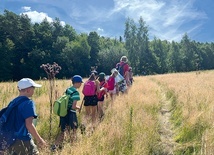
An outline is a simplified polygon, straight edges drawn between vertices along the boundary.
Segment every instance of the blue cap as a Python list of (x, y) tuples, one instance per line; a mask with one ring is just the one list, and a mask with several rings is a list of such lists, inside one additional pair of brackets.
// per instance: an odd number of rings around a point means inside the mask
[(82, 78), (80, 75), (74, 75), (72, 78), (72, 82), (79, 83), (83, 83)]

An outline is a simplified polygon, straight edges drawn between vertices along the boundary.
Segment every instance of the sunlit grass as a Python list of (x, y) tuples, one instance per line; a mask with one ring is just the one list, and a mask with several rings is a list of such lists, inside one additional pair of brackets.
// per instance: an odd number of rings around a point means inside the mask
[[(105, 108), (105, 117), (103, 121), (97, 124), (95, 131), (91, 134), (81, 135), (79, 129), (77, 142), (70, 144), (67, 140), (61, 154), (71, 154), (86, 155), (84, 154), (105, 155), (109, 154), (111, 155), (134, 154), (138, 155), (145, 154), (161, 154), (161, 150), (159, 130), (159, 123), (158, 116), (162, 102), (162, 95), (166, 95), (167, 99), (173, 108), (171, 121), (174, 127), (175, 136), (174, 139), (179, 145), (174, 151), (175, 154), (191, 154), (195, 153), (210, 154), (214, 152), (214, 134), (213, 127), (214, 105), (214, 89), (213, 82), (214, 71), (202, 71), (197, 73), (195, 72), (170, 74), (149, 76), (139, 76), (134, 78), (134, 84), (129, 90), (128, 94), (118, 96), (113, 104), (110, 102), (110, 98), (106, 99)], [(35, 101), (38, 115), (37, 128), (42, 137), (50, 144), (52, 144), (57, 133), (59, 118), (53, 114), (52, 137), (51, 141), (48, 141), (49, 129), (49, 117), (50, 113), (49, 92), (49, 82), (40, 80), (36, 82), (43, 84), (42, 88), (36, 89), (33, 99)], [(18, 92), (16, 86), (16, 82), (5, 82), (0, 84), (0, 108), (6, 106), (10, 100), (17, 96)], [(65, 89), (72, 85), (70, 80), (56, 80), (57, 87), (54, 91), (54, 97), (60, 96), (64, 93)], [(80, 124), (84, 114), (84, 106), (81, 114), (77, 113)], [(50, 154), (48, 147), (46, 150), (41, 151), (41, 154)], [(82, 86), (79, 90), (82, 98)], [(77, 102), (80, 106), (81, 101)]]

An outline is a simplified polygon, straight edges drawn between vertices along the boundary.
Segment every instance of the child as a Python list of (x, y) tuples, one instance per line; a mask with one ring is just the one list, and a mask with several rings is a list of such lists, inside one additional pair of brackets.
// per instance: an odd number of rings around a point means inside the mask
[(93, 128), (95, 127), (96, 119), (97, 106), (98, 102), (97, 95), (95, 95), (101, 91), (100, 89), (99, 82), (97, 79), (97, 73), (96, 71), (92, 71), (90, 76), (89, 78), (84, 84), (82, 92), (84, 96), (84, 104), (86, 113), (85, 118), (87, 124), (89, 119), (90, 121), (91, 119), (92, 127)]
[(110, 96), (112, 101), (114, 100), (114, 96), (119, 93), (119, 90), (115, 79), (118, 74), (118, 71), (116, 69), (112, 69), (111, 72), (112, 73), (109, 77), (107, 81), (108, 85), (108, 92)]
[(101, 72), (99, 75), (98, 79), (100, 83), (100, 89), (105, 88), (107, 88), (103, 90), (99, 92), (101, 93), (97, 93), (98, 101), (98, 114), (100, 119), (102, 119), (102, 118), (104, 115), (103, 105), (105, 97), (105, 94), (107, 98), (107, 91), (108, 85), (105, 79), (105, 73)]
[(132, 67), (129, 67), (129, 75), (130, 85), (134, 84), (133, 83), (133, 74)]
[[(44, 147), (47, 145), (45, 141), (40, 136), (35, 127), (33, 123), (33, 119), (37, 117), (37, 115), (35, 112), (35, 104), (33, 100), (29, 99), (33, 96), (35, 88), (37, 87), (41, 87), (42, 85), (35, 83), (32, 79), (28, 78), (24, 78), (17, 82), (19, 83), (18, 84), (19, 96), (17, 97), (12, 101), (17, 102), (26, 98), (25, 100), (20, 103), (19, 103), (18, 108), (13, 111), (13, 114), (8, 117), (8, 120), (10, 120), (13, 115), (15, 117), (11, 119), (15, 120), (14, 124), (13, 124), (15, 129), (16, 127), (16, 132), (17, 132), (19, 133), (15, 142), (12, 146), (10, 146), (8, 150), (9, 154), (39, 154), (39, 152), (36, 145), (35, 145), (33, 140), (32, 138), (33, 136), (36, 141), (38, 146), (40, 147)], [(22, 131), (20, 132), (17, 131)]]
[(60, 117), (60, 123), (61, 131), (57, 138), (56, 143), (55, 145), (52, 145), (52, 150), (54, 150), (58, 147), (61, 148), (65, 137), (65, 132), (67, 129), (69, 133), (71, 128), (72, 130), (72, 134), (70, 134), (70, 136), (71, 142), (75, 141), (77, 137), (76, 135), (76, 131), (78, 127), (78, 123), (77, 119), (76, 110), (79, 110), (80, 108), (81, 107), (77, 106), (77, 103), (80, 99), (80, 95), (77, 89), (80, 88), (82, 83), (83, 83), (82, 78), (80, 75), (74, 75), (72, 78), (72, 85), (70, 88), (66, 89), (66, 91), (65, 93), (70, 95), (69, 101), (68, 104), (68, 112), (66, 116), (64, 117)]

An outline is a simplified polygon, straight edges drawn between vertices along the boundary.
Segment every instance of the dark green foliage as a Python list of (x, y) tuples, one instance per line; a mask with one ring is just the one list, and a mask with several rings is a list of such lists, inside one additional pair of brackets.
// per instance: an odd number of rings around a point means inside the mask
[(129, 62), (133, 69), (135, 75), (138, 74), (161, 74), (171, 72), (178, 72), (210, 69), (214, 68), (214, 43), (200, 43), (193, 41), (185, 33), (180, 43), (163, 41), (155, 37), (153, 41), (149, 41), (149, 36), (148, 27), (142, 17), (141, 17), (136, 25), (133, 19), (128, 18), (125, 24), (124, 39), (120, 36), (114, 39), (102, 37), (95, 32), (77, 34), (74, 28), (69, 25), (62, 26), (60, 20), (57, 18), (51, 23), (45, 19), (40, 23), (31, 23), (31, 21), (27, 15), (16, 15), (15, 13), (5, 10), (3, 14), (0, 17), (0, 53), (1, 57), (0, 62), (0, 81), (17, 80), (21, 79), (23, 77), (30, 77), (34, 79), (44, 78), (45, 74), (39, 68), (40, 64), (57, 62), (63, 68), (57, 78), (69, 78), (75, 74), (79, 74), (85, 77), (89, 75), (91, 66), (98, 66), (98, 72), (105, 72), (106, 74), (110, 74), (110, 70), (115, 67), (116, 63), (120, 60), (120, 57), (124, 55), (128, 56)]

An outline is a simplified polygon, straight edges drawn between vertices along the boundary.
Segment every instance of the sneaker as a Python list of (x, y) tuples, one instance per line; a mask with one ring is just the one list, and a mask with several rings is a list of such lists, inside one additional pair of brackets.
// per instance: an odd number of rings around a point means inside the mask
[(52, 144), (50, 149), (53, 153), (54, 152), (58, 149), (61, 150), (63, 149), (62, 145), (58, 145), (58, 146), (54, 144)]
[(55, 144), (52, 144), (50, 148), (51, 151), (54, 152), (56, 151), (57, 147)]
[(81, 134), (85, 134), (86, 128), (87, 127), (83, 124), (80, 125)]

